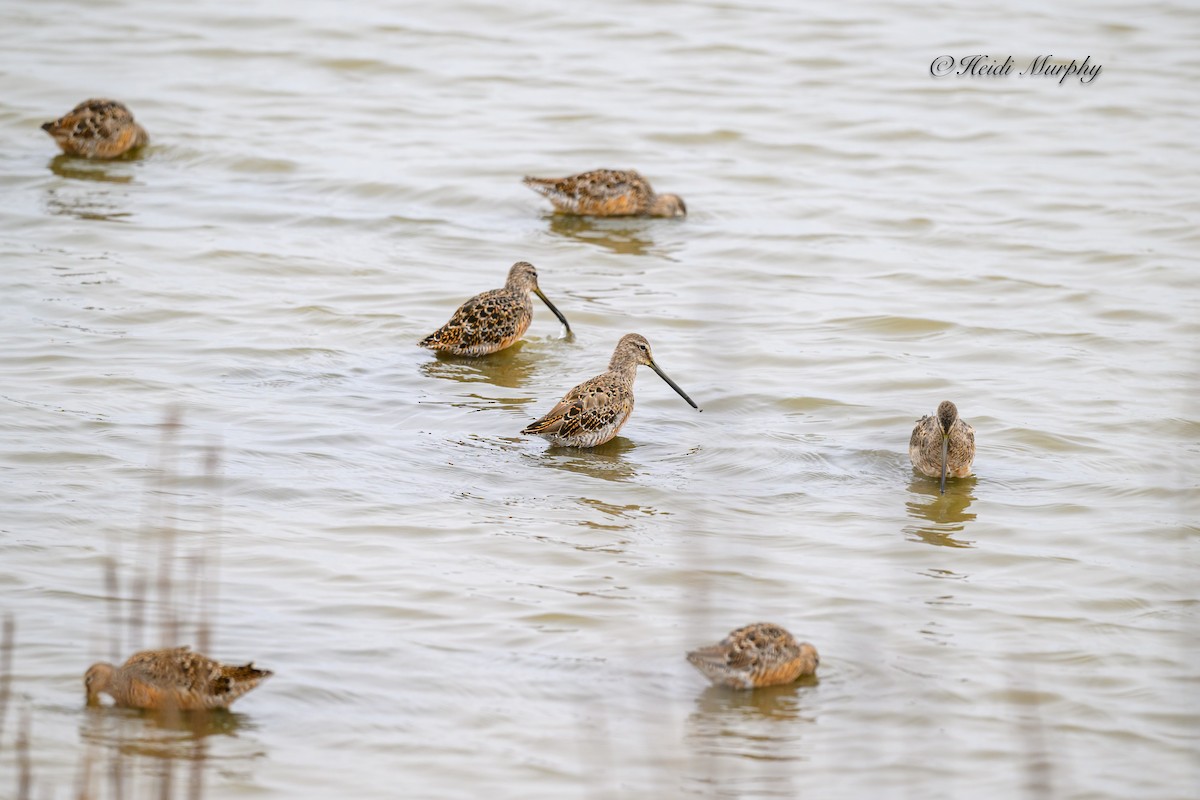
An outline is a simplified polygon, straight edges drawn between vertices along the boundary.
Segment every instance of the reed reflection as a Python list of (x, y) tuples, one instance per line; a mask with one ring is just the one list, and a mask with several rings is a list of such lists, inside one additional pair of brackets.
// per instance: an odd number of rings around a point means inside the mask
[(945, 495), (941, 494), (938, 483), (923, 477), (915, 475), (909, 486), (910, 498), (906, 503), (908, 516), (928, 524), (908, 525), (903, 529), (908, 539), (933, 545), (962, 548), (974, 547), (973, 541), (956, 538), (977, 515), (967, 510), (975, 499), (974, 491), (978, 480), (973, 475), (947, 483)]
[[(205, 660), (180, 651), (159, 649), (149, 653), (136, 677), (107, 690), (94, 676), (114, 672), (110, 664), (93, 665), (79, 687), (86, 696), (79, 720), (79, 736), (88, 747), (79, 779), (79, 797), (107, 796), (92, 784), (107, 780), (110, 798), (138, 797), (147, 776), (154, 782), (155, 796), (201, 798), (212, 769), (228, 774), (231, 747), (222, 743), (219, 762), (209, 758), (213, 736), (240, 740), (239, 733), (256, 728), (250, 717), (221, 708), (183, 712), (177, 703), (154, 702), (174, 690), (218, 691), (225, 685), (214, 682), (198, 687), (189, 683), (189, 677), (206, 672)], [(219, 587), (219, 538), (208, 536), (185, 539), (175, 527), (175, 511), (159, 506), (137, 550), (132, 576), (123, 576), (116, 541), (110, 539), (103, 567), (111, 655), (118, 664), (128, 650), (140, 650), (150, 610), (157, 612), (159, 643), (193, 642), (206, 652), (212, 642)], [(156, 496), (182, 497), (181, 483), (196, 477), (180, 473), (178, 456), (186, 450), (180, 438), (184, 428), (180, 409), (169, 409), (163, 416), (152, 490)], [(213, 507), (220, 507), (220, 447), (205, 446), (200, 477), (213, 491), (195, 494), (198, 510), (217, 520)], [(265, 754), (249, 736), (234, 758), (257, 759)], [(96, 695), (103, 690), (125, 705), (98, 704)], [(148, 711), (126, 705), (148, 705)], [(177, 574), (180, 566), (187, 567), (184, 575)], [(125, 695), (135, 685), (139, 691)]]
[[(180, 797), (203, 798), (206, 775), (218, 768), (226, 774), (230, 768), (230, 754), (223, 753), (218, 763), (210, 758), (210, 736), (226, 736), (236, 739), (238, 732), (256, 728), (246, 715), (222, 709), (200, 712), (179, 712), (145, 711), (108, 706), (89, 707), (81, 723), (80, 737), (88, 746), (82, 771), (80, 796), (93, 797), (106, 796), (94, 784), (108, 779), (110, 797), (142, 796), (133, 788), (144, 784), (146, 775), (151, 777), (156, 796), (163, 798)], [(242, 754), (240, 758), (253, 759), (265, 755), (261, 750)]]

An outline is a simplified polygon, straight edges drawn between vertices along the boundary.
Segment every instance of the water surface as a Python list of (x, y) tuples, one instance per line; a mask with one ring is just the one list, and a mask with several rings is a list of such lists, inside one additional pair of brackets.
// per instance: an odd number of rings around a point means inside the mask
[[(1198, 252), (1197, 11), (1186, 4), (1091, 4), (1064, 15), (1032, 2), (1015, 8), (618, 2), (578, 9), (532, 3), (162, 3), (112, 1), (3, 6), (0, 63), (0, 475), (0, 599), (17, 622), (12, 706), (0, 742), (0, 792), (16, 786), (15, 727), (28, 709), (36, 785), (61, 797), (83, 764), (123, 752), (140, 797), (170, 768), (177, 788), (198, 773), (209, 797), (865, 797), (1193, 797), (1200, 777), (1196, 567)], [(216, 591), (212, 655), (272, 667), (278, 674), (205, 731), (165, 729), (134, 713), (85, 711), (80, 676), (91, 661), (159, 642), (153, 592), (140, 642), (114, 635), (103, 564), (117, 562), (123, 598), (152, 576), (167, 540), (185, 577), (191, 555), (205, 551)], [(705, 409), (698, 415), (647, 369), (638, 381), (638, 409), (617, 441), (589, 453), (552, 449), (517, 433), (574, 384), (602, 370), (617, 338), (633, 330), (649, 337), (661, 366)], [(577, 330), (568, 341), (542, 306), (524, 343), (491, 360), (443, 360), (413, 346), (471, 293), (497, 287), (519, 259), (538, 265), (542, 286)], [(682, 653), (753, 620), (776, 621), (821, 648), (819, 680), (747, 695), (709, 689)], [(554, 217), (520, 177), (629, 166), (688, 201), (687, 220), (579, 220)], [(124, 99), (153, 136), (142, 158), (98, 165), (60, 157), (37, 125), (94, 94)], [(905, 448), (914, 420), (949, 397), (977, 430), (976, 476), (938, 487), (910, 470)], [(1084, 58), (1104, 66), (1094, 83), (930, 78), (933, 57), (975, 54)], [(201, 611), (181, 578), (184, 639)], [(183, 425), (164, 441), (162, 421), (175, 412)]]

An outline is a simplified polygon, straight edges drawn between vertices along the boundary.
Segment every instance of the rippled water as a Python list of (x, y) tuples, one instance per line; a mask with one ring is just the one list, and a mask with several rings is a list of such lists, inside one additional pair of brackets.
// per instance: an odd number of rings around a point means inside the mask
[[(16, 786), (15, 728), (28, 710), (36, 787), (63, 796), (89, 757), (96, 772), (119, 750), (143, 797), (169, 767), (178, 786), (199, 774), (210, 797), (1193, 797), (1200, 782), (1197, 561), (1199, 147), (1200, 15), (1191, 4), (983, 7), (615, 3), (568, 9), (560, 4), (236, 3), (88, 2), (2, 5), (0, 200), (0, 598), (17, 623), (12, 704), (0, 742), (0, 794)], [(271, 666), (278, 674), (202, 735), (166, 731), (134, 713), (85, 711), (80, 677), (89, 662), (138, 644), (113, 635), (103, 565), (113, 555), (125, 598), (156, 563), (169, 526), (179, 559), (204, 549), (220, 561), (213, 655)], [(575, 383), (602, 370), (619, 335), (645, 333), (664, 369), (705, 408), (699, 415), (644, 369), (637, 410), (618, 440), (594, 452), (557, 451), (517, 433)], [(470, 294), (498, 286), (516, 259), (537, 264), (543, 288), (577, 329), (568, 341), (542, 306), (524, 343), (491, 360), (440, 360), (413, 345)], [(746, 695), (708, 689), (682, 653), (756, 619), (779, 622), (821, 648), (820, 680)], [(633, 166), (689, 203), (686, 221), (555, 219), (520, 176)], [(122, 98), (151, 132), (153, 146), (139, 159), (98, 165), (61, 158), (37, 125), (94, 95)], [(909, 468), (905, 446), (914, 420), (950, 397), (977, 430), (976, 476), (938, 487)], [(1025, 62), (1042, 53), (1104, 65), (1095, 82), (929, 77), (934, 57), (984, 52)], [(161, 422), (175, 408), (184, 425), (164, 442)], [(220, 451), (220, 479), (204, 464), (209, 449)]]

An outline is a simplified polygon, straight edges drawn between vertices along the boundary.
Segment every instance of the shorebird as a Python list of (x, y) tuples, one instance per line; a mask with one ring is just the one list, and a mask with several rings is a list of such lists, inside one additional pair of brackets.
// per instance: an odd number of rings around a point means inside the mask
[(939, 404), (936, 414), (923, 416), (914, 427), (909, 444), (910, 461), (917, 470), (929, 477), (940, 477), (940, 492), (944, 494), (947, 475), (958, 478), (969, 476), (975, 453), (974, 428), (959, 417), (955, 404), (947, 400)]
[(679, 217), (686, 215), (687, 209), (683, 200), (676, 194), (656, 194), (647, 180), (635, 171), (599, 169), (568, 177), (548, 179), (525, 177), (523, 183), (551, 200), (557, 212), (589, 216), (634, 216)]
[(737, 689), (747, 689), (791, 683), (801, 677), (814, 674), (821, 660), (814, 646), (808, 643), (798, 643), (788, 631), (772, 623), (756, 623), (735, 630), (717, 644), (697, 649), (687, 654), (688, 661), (716, 685)]
[(186, 711), (224, 708), (272, 675), (272, 671), (255, 668), (251, 662), (243, 666), (224, 665), (184, 647), (169, 649), (151, 650), (135, 653), (120, 668), (104, 662), (94, 664), (87, 670), (84, 680), (89, 705), (98, 705), (100, 692), (109, 694), (119, 706), (158, 710), (177, 710)]
[(89, 99), (77, 105), (71, 112), (56, 120), (45, 123), (40, 127), (52, 136), (65, 154), (87, 158), (108, 159), (116, 158), (145, 145), (150, 141), (144, 128), (135, 121), (132, 114), (125, 105), (117, 101), (106, 99)]
[(574, 387), (543, 417), (524, 428), (521, 433), (542, 436), (554, 445), (580, 447), (594, 447), (613, 439), (632, 414), (634, 402), (633, 386), (639, 364), (648, 366), (694, 408), (701, 410), (696, 404), (654, 361), (648, 341), (639, 334), (629, 333), (621, 338), (615, 348), (607, 371)]
[(530, 263), (522, 261), (511, 266), (504, 288), (488, 291), (474, 296), (460, 306), (447, 323), (423, 339), (418, 345), (429, 349), (461, 356), (479, 356), (494, 353), (510, 346), (518, 340), (530, 326), (533, 308), (530, 293), (536, 294), (556, 316), (569, 334), (570, 326), (563, 314), (555, 307), (539, 288), (536, 268)]

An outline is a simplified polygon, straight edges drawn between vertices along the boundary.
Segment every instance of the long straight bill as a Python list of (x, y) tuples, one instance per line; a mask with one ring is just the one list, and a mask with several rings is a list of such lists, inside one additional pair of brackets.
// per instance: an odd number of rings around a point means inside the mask
[(544, 294), (538, 287), (533, 289), (541, 301), (552, 311), (562, 324), (565, 330), (565, 335), (571, 335), (570, 325), (565, 317)]
[(947, 470), (948, 442), (948, 435), (943, 434), (942, 441), (941, 466), (941, 476), (940, 493), (944, 495)]
[(655, 362), (651, 361), (649, 366), (690, 405), (699, 411), (703, 411), (669, 376), (667, 376)]

